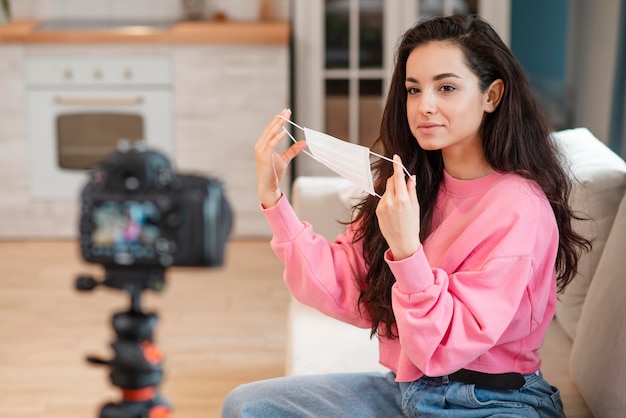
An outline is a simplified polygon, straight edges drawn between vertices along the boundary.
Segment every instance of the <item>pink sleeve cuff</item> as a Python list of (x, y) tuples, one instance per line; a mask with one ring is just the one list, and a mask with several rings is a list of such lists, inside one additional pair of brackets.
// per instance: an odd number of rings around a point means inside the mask
[(435, 277), (426, 257), (422, 245), (412, 256), (398, 261), (394, 260), (390, 250), (386, 251), (384, 257), (391, 270), (396, 280), (399, 291), (405, 294), (412, 294), (421, 292), (433, 285), (435, 281)]
[(292, 241), (305, 229), (305, 225), (298, 218), (290, 204), (287, 198), (283, 194), (276, 205), (270, 208), (264, 208), (263, 205), (260, 205), (261, 210), (267, 221), (273, 234), (273, 242), (278, 243)]

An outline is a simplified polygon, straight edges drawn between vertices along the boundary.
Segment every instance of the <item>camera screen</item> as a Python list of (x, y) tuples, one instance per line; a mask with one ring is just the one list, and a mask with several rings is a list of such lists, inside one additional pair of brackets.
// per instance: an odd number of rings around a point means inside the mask
[(160, 216), (160, 211), (152, 202), (125, 201), (121, 202), (111, 201), (105, 201), (94, 205), (92, 213), (93, 228), (91, 235), (92, 250), (94, 255), (113, 256), (121, 252), (132, 253), (135, 258), (150, 258), (154, 256), (154, 244), (160, 236), (160, 230), (158, 223)]

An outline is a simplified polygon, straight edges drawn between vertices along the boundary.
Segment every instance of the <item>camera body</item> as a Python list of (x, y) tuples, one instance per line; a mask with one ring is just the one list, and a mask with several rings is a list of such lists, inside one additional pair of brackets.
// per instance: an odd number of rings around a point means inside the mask
[(219, 267), (224, 263), (225, 247), (233, 225), (233, 213), (223, 191), (221, 179), (177, 174), (164, 154), (146, 148), (144, 143), (137, 143), (133, 146), (121, 141), (117, 151), (108, 157), (104, 164), (93, 171), (90, 179), (82, 190), (79, 232), (82, 257), (87, 261), (101, 264), (108, 268), (122, 268), (126, 270), (140, 270), (178, 266)]

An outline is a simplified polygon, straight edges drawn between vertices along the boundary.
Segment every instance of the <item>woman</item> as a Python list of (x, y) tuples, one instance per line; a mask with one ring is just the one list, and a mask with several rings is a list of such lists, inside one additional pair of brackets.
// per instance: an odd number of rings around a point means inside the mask
[[(354, 220), (332, 244), (312, 232), (311, 226), (298, 220), (278, 186), (289, 162), (306, 146), (299, 142), (280, 155), (273, 150), (283, 138), (283, 118), (271, 120), (256, 145), (258, 188), (263, 210), (273, 232), (272, 247), (285, 265), (285, 282), (296, 298), (339, 320), (370, 329), (380, 342), (380, 362), (391, 370), (388, 374), (362, 373), (287, 377), (244, 385), (230, 393), (223, 405), (223, 417), (321, 416), (326, 417), (485, 417), (489, 416), (560, 417), (564, 414), (559, 392), (541, 377), (539, 350), (555, 311), (557, 289), (561, 291), (574, 276), (579, 255), (590, 243), (570, 229), (573, 214), (568, 204), (570, 184), (520, 65), (489, 24), (475, 16), (450, 16), (423, 21), (405, 33), (399, 48), (378, 142), (395, 163), (382, 160), (375, 165), (377, 196), (367, 196), (355, 209)], [(402, 165), (417, 176), (406, 179)], [(280, 114), (288, 119), (289, 110)]]

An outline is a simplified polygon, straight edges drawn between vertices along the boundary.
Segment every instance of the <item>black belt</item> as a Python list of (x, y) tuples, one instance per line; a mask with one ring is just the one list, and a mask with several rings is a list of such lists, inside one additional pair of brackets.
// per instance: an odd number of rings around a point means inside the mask
[(455, 381), (467, 384), (473, 384), (480, 387), (486, 387), (498, 389), (520, 389), (525, 383), (525, 379), (522, 374), (514, 372), (498, 374), (492, 374), (464, 369), (460, 369), (460, 370), (447, 376), (449, 379)]

